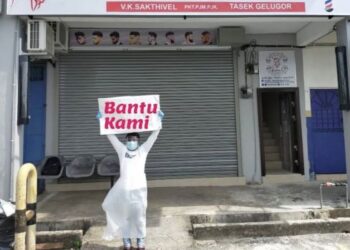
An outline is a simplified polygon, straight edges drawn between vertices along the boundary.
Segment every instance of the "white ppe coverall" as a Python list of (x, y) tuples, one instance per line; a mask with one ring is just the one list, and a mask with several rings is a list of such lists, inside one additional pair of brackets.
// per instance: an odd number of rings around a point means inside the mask
[(126, 146), (114, 135), (108, 135), (108, 138), (112, 144), (118, 155), (120, 164), (120, 177), (108, 193), (103, 202), (102, 207), (106, 214), (107, 224), (105, 229), (103, 238), (107, 240), (111, 240), (118, 236), (125, 238), (144, 238), (146, 235), (146, 220), (147, 198), (147, 184), (145, 172), (145, 165), (147, 156), (158, 136), (160, 130), (152, 132), (152, 133), (144, 144), (133, 151), (128, 150)]

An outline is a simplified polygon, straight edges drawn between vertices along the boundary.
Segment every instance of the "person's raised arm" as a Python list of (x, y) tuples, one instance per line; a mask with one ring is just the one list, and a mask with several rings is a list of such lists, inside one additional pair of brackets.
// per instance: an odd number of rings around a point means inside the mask
[(147, 141), (142, 144), (143, 149), (148, 153), (151, 149), (157, 138), (159, 134), (160, 130), (155, 130), (157, 131), (153, 131), (152, 133), (147, 140)]
[[(147, 140), (142, 146), (146, 153), (148, 153), (150, 151), (158, 136), (160, 131), (160, 129), (158, 130), (152, 132), (152, 133)], [(162, 121), (165, 115), (164, 114), (162, 111), (159, 111), (158, 114), (159, 119)]]
[(107, 136), (109, 140), (113, 146), (114, 148), (117, 152), (118, 153), (123, 149), (124, 145), (121, 141), (120, 143), (120, 141), (116, 135), (107, 135)]

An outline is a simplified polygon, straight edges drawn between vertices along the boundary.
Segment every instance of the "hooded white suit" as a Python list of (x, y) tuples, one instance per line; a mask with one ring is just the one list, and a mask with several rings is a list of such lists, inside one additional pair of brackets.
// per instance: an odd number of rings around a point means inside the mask
[(115, 135), (108, 135), (108, 138), (118, 154), (120, 165), (120, 177), (108, 194), (103, 202), (102, 207), (106, 213), (107, 225), (104, 235), (104, 239), (111, 240), (116, 236), (120, 236), (124, 238), (144, 238), (146, 235), (146, 219), (147, 197), (147, 184), (145, 172), (145, 163), (149, 152), (157, 138), (160, 131), (159, 130), (153, 132), (145, 143), (143, 144), (134, 151), (129, 151), (125, 145), (119, 141)]

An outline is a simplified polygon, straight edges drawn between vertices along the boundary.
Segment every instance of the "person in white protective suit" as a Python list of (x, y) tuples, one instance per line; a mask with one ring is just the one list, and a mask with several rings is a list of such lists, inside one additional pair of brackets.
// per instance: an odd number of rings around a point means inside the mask
[[(125, 146), (115, 135), (108, 135), (108, 138), (116, 151), (118, 155), (120, 164), (120, 177), (109, 192), (103, 202), (102, 207), (106, 213), (107, 225), (104, 234), (104, 239), (111, 240), (116, 236), (122, 236), (125, 250), (131, 249), (131, 238), (137, 238), (137, 250), (145, 250), (145, 244), (144, 239), (146, 236), (146, 219), (147, 197), (147, 184), (145, 172), (145, 165), (148, 154), (156, 140), (160, 130), (152, 132), (152, 133), (144, 144), (139, 147), (140, 135), (137, 133), (129, 133), (126, 137), (127, 141)], [(160, 112), (159, 116), (162, 118), (164, 114)]]

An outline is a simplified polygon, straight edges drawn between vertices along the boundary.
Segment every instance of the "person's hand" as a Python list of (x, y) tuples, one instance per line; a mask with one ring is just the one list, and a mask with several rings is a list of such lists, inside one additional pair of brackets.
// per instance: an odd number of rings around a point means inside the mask
[(165, 115), (161, 110), (160, 112), (159, 110), (158, 115), (161, 120), (163, 120), (163, 119)]
[(96, 115), (96, 119), (99, 120), (101, 117), (102, 119), (102, 115), (99, 110)]

